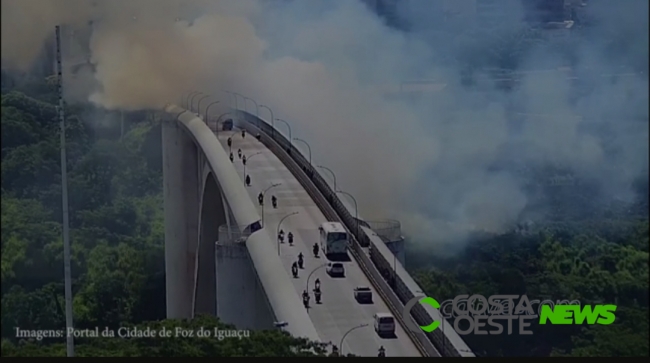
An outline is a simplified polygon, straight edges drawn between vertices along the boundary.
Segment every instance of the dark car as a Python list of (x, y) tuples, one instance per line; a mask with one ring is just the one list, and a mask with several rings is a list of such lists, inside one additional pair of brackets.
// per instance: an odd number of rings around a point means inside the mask
[(371, 304), (373, 301), (373, 296), (372, 292), (370, 288), (365, 286), (359, 286), (354, 289), (354, 296), (356, 300), (360, 303), (365, 304)]
[(233, 129), (233, 121), (232, 119), (228, 119), (224, 121), (223, 120), (222, 126), (222, 130), (225, 131), (229, 131)]

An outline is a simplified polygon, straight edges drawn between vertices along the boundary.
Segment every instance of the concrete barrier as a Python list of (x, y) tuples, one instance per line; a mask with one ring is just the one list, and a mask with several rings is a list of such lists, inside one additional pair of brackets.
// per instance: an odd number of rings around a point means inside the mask
[(233, 111), (239, 118), (238, 126), (245, 129), (248, 133), (253, 135), (260, 134), (260, 141), (275, 154), (292, 173), (305, 189), (328, 220), (342, 222), (353, 237), (350, 246), (350, 252), (364, 273), (387, 304), (392, 313), (404, 329), (416, 346), (424, 356), (440, 357), (440, 354), (433, 343), (427, 335), (414, 333), (405, 325), (402, 314), (405, 303), (387, 283), (363, 248), (371, 245), (370, 239), (361, 228), (357, 229), (357, 220), (352, 216), (327, 183), (319, 174), (314, 172), (307, 159), (283, 136), (277, 130), (273, 131), (271, 125), (256, 117), (243, 111)]

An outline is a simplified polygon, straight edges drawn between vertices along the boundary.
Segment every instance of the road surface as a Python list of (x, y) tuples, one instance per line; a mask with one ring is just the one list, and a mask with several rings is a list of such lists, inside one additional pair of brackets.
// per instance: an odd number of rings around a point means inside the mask
[[(227, 138), (232, 135), (232, 150), (234, 158), (234, 164), (243, 182), (244, 178), (244, 164), (238, 156), (238, 148), (248, 157), (246, 171), (251, 177), (250, 197), (256, 205), (259, 192), (275, 183), (282, 184), (267, 191), (264, 208), (264, 227), (273, 241), (277, 241), (278, 224), (283, 217), (294, 212), (299, 212), (285, 219), (281, 227), (286, 235), (291, 231), (294, 235), (294, 244), (290, 247), (285, 238), (285, 243), (277, 245), (288, 275), (292, 278), (297, 293), (301, 294), (306, 288), (311, 295), (309, 313), (323, 343), (328, 341), (339, 347), (342, 338), (350, 329), (365, 324), (369, 325), (351, 331), (345, 338), (342, 348), (343, 355), (351, 353), (360, 356), (377, 356), (379, 346), (385, 347), (387, 356), (422, 356), (399, 323), (396, 328), (396, 338), (381, 338), (375, 333), (373, 323), (373, 314), (380, 312), (389, 313), (390, 311), (351, 256), (351, 262), (344, 262), (346, 273), (345, 278), (331, 278), (325, 270), (326, 258), (314, 258), (311, 247), (319, 241), (318, 226), (327, 220), (301, 185), (275, 155), (250, 134), (243, 139), (240, 132), (220, 132), (218, 137), (224, 148), (228, 151)], [(373, 291), (374, 304), (360, 305), (354, 298), (353, 289), (357, 286), (369, 286)], [(299, 271), (299, 278), (293, 279), (291, 272), (292, 262), (297, 261), (299, 252), (304, 255), (304, 269)], [(321, 280), (322, 304), (315, 304), (312, 289), (317, 278)], [(271, 205), (271, 194), (278, 198), (278, 209), (273, 209)], [(307, 287), (307, 279), (310, 274), (309, 287)], [(258, 206), (261, 215), (262, 207)]]

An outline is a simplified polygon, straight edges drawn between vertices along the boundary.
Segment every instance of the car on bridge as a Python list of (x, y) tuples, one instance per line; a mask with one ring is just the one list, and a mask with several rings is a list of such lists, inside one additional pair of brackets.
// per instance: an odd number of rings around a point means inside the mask
[(392, 314), (388, 313), (375, 313), (373, 319), (374, 317), (374, 328), (377, 333), (380, 337), (395, 337), (395, 320)]
[(359, 286), (354, 288), (354, 296), (356, 300), (360, 303), (364, 304), (372, 304), (373, 302), (373, 298), (372, 291), (369, 287), (363, 286)]
[(345, 271), (344, 266), (343, 264), (339, 262), (334, 262), (336, 263), (328, 263), (327, 268), (326, 266), (326, 271), (330, 276), (335, 277), (345, 277)]
[(222, 126), (222, 130), (225, 131), (229, 131), (233, 129), (234, 124), (232, 119), (226, 119), (228, 120), (223, 121)]

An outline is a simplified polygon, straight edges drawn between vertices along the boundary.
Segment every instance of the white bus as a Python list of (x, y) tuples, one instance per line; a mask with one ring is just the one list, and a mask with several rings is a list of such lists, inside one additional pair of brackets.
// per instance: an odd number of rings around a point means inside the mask
[(320, 246), (326, 256), (330, 257), (334, 255), (347, 255), (348, 236), (347, 232), (341, 223), (337, 222), (325, 222), (319, 227), (320, 235)]

